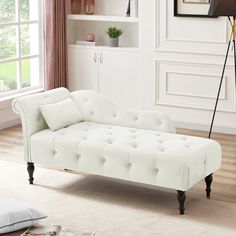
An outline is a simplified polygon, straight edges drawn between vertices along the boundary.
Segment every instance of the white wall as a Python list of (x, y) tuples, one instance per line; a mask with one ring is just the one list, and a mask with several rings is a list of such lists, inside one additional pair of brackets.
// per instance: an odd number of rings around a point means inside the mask
[[(141, 54), (143, 89), (143, 108), (162, 110), (166, 112), (175, 120), (177, 125), (182, 127), (202, 129), (208, 130), (209, 128), (218, 87), (219, 83), (230, 31), (226, 17), (216, 18), (197, 18), (173, 17), (173, 0), (149, 0), (142, 3), (143, 12), (141, 16)], [(231, 57), (228, 64), (219, 104), (219, 108), (216, 117), (214, 130), (233, 133), (236, 133), (236, 112), (234, 76), (233, 63), (231, 50)]]

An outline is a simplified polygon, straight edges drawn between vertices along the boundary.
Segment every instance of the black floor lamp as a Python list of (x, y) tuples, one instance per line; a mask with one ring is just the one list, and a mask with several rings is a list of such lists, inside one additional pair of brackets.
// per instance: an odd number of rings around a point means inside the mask
[(217, 17), (218, 16), (227, 16), (231, 26), (232, 30), (227, 50), (223, 68), (222, 74), (218, 91), (214, 110), (210, 129), (208, 138), (211, 138), (211, 135), (215, 117), (216, 112), (219, 100), (220, 93), (224, 76), (226, 66), (229, 53), (229, 51), (231, 43), (233, 43), (234, 52), (234, 56), (235, 76), (235, 86), (236, 84), (236, 0), (211, 0), (211, 2), (208, 15)]

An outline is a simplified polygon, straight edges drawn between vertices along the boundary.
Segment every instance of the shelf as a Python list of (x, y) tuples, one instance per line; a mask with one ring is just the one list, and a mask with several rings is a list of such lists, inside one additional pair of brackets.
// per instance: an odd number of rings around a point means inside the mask
[(133, 23), (137, 23), (139, 22), (139, 18), (137, 17), (132, 17), (114, 16), (96, 15), (89, 15), (69, 14), (68, 16), (67, 14), (67, 19), (70, 20), (75, 20), (92, 21), (96, 21), (113, 22), (122, 22)]
[(72, 44), (68, 44), (68, 47), (71, 48), (91, 48), (95, 49), (93, 48), (104, 50), (113, 50), (128, 51), (138, 52), (139, 50), (139, 48), (135, 47), (127, 47), (123, 46), (122, 48), (122, 46), (118, 47), (114, 47), (104, 46), (106, 45), (102, 46), (94, 46), (84, 45)]

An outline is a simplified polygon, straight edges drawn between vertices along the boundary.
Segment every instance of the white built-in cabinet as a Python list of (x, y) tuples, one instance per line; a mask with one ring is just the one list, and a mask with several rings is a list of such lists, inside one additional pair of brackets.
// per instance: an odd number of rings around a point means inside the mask
[(101, 60), (99, 60), (99, 92), (112, 99), (118, 103), (124, 106), (132, 107), (136, 107), (137, 103), (138, 93), (139, 73), (138, 72), (139, 68), (138, 57), (138, 51), (131, 51), (103, 50), (99, 52)]
[[(126, 16), (126, 10), (118, 9), (128, 0), (98, 0), (96, 3), (95, 15), (71, 14), (67, 14), (67, 27), (68, 31), (67, 35), (68, 43), (68, 79), (67, 86), (70, 91), (85, 89), (97, 91), (115, 101), (116, 103), (133, 108), (137, 106), (140, 95), (138, 94), (140, 83), (139, 74), (139, 18), (137, 13), (133, 14), (129, 17)], [(122, 29), (124, 32), (120, 39), (120, 47), (116, 48), (111, 48), (107, 46), (107, 42), (108, 38), (105, 32), (109, 26), (115, 26)], [(76, 41), (84, 41), (86, 33), (94, 33), (99, 46), (86, 46), (76, 44)]]
[(68, 47), (68, 65), (69, 77), (68, 86), (69, 90), (73, 91), (82, 89), (98, 91), (100, 93), (110, 98), (120, 104), (132, 107), (136, 107), (138, 94), (139, 76), (138, 69), (139, 71), (139, 63), (138, 50), (109, 49), (100, 47), (94, 47), (92, 48), (72, 45)]
[(68, 49), (68, 75), (69, 77), (67, 86), (70, 91), (81, 90), (91, 90), (98, 91), (98, 55), (95, 48), (86, 48), (74, 46), (69, 46)]

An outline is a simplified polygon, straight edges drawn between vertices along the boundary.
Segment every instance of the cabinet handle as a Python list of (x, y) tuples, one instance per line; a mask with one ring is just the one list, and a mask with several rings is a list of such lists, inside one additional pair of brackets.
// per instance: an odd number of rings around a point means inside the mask
[(94, 62), (97, 63), (97, 53), (94, 53)]
[(101, 52), (100, 58), (100, 62), (102, 65), (103, 61), (103, 54)]

